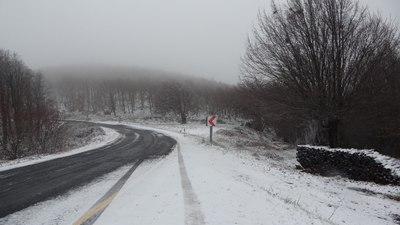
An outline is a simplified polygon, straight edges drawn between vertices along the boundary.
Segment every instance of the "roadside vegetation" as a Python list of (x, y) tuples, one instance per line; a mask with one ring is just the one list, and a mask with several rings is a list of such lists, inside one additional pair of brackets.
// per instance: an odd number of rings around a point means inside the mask
[(268, 126), (273, 127), (288, 142), (305, 144), (322, 145), (333, 147), (373, 148), (385, 154), (400, 156), (400, 63), (399, 46), (400, 42), (397, 24), (372, 13), (364, 6), (353, 0), (290, 0), (285, 4), (272, 4), (272, 13), (264, 11), (259, 14), (258, 25), (249, 39), (247, 52), (243, 58), (241, 92), (245, 99), (253, 99), (247, 102), (247, 114), (253, 115), (261, 131)]
[(0, 159), (15, 159), (34, 154), (44, 153), (48, 151), (52, 148), (58, 147), (60, 138), (58, 130), (60, 126), (59, 117), (55, 102), (51, 99), (42, 74), (31, 70), (24, 63), (15, 53), (0, 49), (0, 114), (1, 118), (0, 127)]

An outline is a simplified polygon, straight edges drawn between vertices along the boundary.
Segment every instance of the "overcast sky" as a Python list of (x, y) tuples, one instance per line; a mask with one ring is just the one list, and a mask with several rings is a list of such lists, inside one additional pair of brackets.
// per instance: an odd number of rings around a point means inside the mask
[[(145, 67), (178, 72), (209, 78), (230, 83), (237, 83), (239, 74), (240, 57), (244, 54), (247, 36), (256, 20), (258, 9), (269, 8), (271, 0), (0, 0), (0, 48), (10, 49), (18, 53), (27, 64), (34, 69), (39, 69), (43, 67), (70, 64), (96, 63)], [(368, 4), (373, 11), (379, 11), (386, 17), (397, 18), (400, 14), (400, 0), (361, 0)]]

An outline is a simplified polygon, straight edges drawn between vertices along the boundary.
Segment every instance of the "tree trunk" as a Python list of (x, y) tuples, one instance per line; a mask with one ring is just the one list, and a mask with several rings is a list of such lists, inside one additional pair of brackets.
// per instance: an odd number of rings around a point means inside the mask
[(336, 118), (335, 118), (331, 120), (328, 125), (329, 146), (332, 148), (335, 148), (340, 147), (339, 136), (339, 126), (340, 120)]
[(181, 124), (186, 124), (187, 122), (187, 117), (185, 113), (181, 113)]

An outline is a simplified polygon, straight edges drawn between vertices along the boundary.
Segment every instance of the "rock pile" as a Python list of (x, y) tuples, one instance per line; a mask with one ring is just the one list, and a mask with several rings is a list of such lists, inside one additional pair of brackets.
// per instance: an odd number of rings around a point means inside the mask
[(319, 174), (323, 176), (334, 176), (339, 175), (351, 179), (361, 181), (369, 181), (381, 184), (389, 184), (400, 185), (400, 177), (395, 174), (391, 169), (387, 168), (371, 156), (364, 153), (362, 151), (358, 152), (354, 150), (350, 150), (330, 149), (325, 147), (303, 146), (297, 146), (297, 160), (305, 171), (316, 174)]

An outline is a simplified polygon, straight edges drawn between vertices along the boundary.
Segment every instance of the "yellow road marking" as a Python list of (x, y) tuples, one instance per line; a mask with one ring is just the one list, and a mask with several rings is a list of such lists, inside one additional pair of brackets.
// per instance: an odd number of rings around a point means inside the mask
[(86, 221), (98, 212), (108, 206), (116, 195), (117, 195), (117, 191), (110, 196), (90, 209), (76, 221), (73, 225), (79, 225), (85, 222)]

